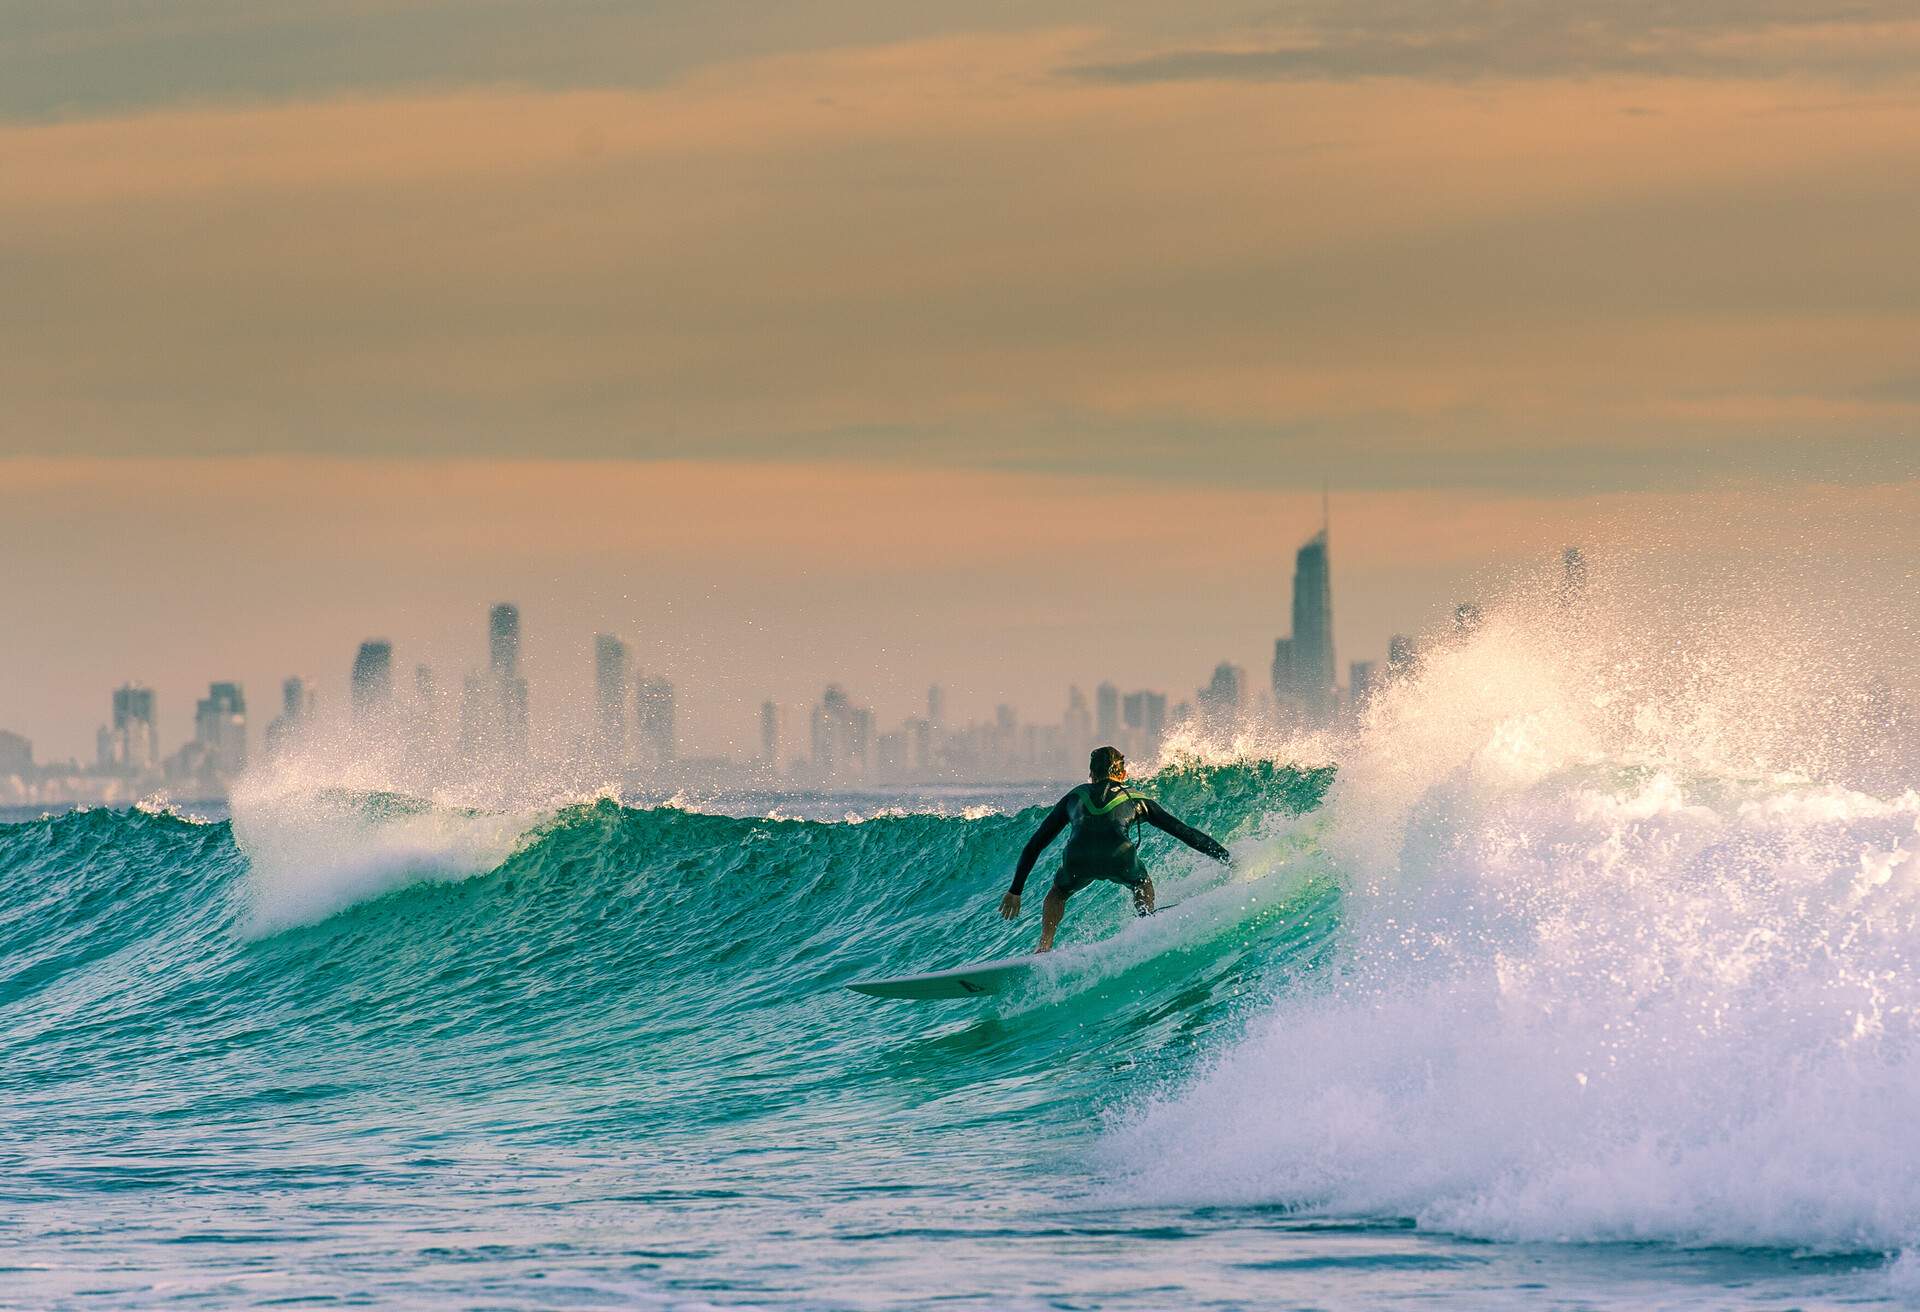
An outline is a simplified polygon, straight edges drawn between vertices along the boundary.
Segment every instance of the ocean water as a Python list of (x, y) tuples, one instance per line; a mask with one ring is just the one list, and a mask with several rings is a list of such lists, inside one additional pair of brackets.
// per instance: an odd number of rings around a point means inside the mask
[(1520, 608), (1430, 655), (1337, 741), (1182, 744), (1142, 786), (1235, 850), (1232, 871), (1150, 837), (1166, 914), (1134, 921), (1117, 889), (1077, 897), (1052, 967), (1023, 994), (947, 1005), (888, 1002), (845, 992), (844, 981), (1026, 951), (1038, 924), (1003, 925), (993, 911), (1043, 796), (812, 807), (812, 819), (750, 799), (648, 805), (584, 796), (477, 805), (312, 767), (250, 782), (221, 819), (150, 810), (76, 812), (0, 825), (0, 1296), (8, 1307), (1504, 1308), (1902, 1307), (1920, 1292), (1920, 858), (1920, 807), (1897, 709), (1845, 691), (1777, 633), (1764, 655), (1725, 625), (1631, 652)]

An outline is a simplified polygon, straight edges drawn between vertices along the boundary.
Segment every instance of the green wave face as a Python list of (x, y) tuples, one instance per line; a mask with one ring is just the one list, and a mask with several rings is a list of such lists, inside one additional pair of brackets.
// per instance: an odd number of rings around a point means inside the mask
[[(263, 1188), (312, 1170), (358, 1172), (370, 1162), (462, 1160), (468, 1154), (583, 1152), (659, 1163), (710, 1160), (714, 1151), (781, 1153), (858, 1139), (858, 1151), (816, 1152), (790, 1184), (813, 1190), (870, 1179), (874, 1153), (896, 1148), (896, 1166), (947, 1162), (923, 1137), (998, 1121), (1029, 1153), (1097, 1128), (1101, 1109), (1177, 1069), (1278, 981), (1311, 972), (1326, 951), (1337, 899), (1309, 854), (1276, 879), (1232, 874), (1165, 840), (1148, 840), (1163, 898), (1185, 905), (1136, 923), (1123, 891), (1098, 886), (1075, 898), (1054, 967), (1025, 992), (984, 1004), (890, 1004), (846, 993), (843, 982), (1029, 951), (1038, 916), (1009, 927), (995, 913), (1014, 861), (1042, 812), (974, 818), (902, 814), (853, 823), (744, 819), (599, 802), (567, 808), (512, 836), (505, 857), (469, 876), (408, 827), (487, 825), (488, 818), (389, 796), (336, 794), (308, 805), (361, 835), (414, 834), (384, 854), (375, 894), (289, 928), (261, 908), (284, 888), (266, 885), (247, 829), (133, 812), (87, 811), (0, 829), (0, 924), (10, 945), (0, 975), (0, 1084), (6, 1140), (33, 1143), (42, 1161), (64, 1163), (55, 1192), (144, 1188), (152, 1164), (217, 1150), (232, 1189)], [(1183, 816), (1228, 839), (1291, 824), (1317, 804), (1331, 774), (1251, 766), (1163, 774), (1143, 786)], [(270, 853), (283, 881), (329, 865), (335, 854)]]

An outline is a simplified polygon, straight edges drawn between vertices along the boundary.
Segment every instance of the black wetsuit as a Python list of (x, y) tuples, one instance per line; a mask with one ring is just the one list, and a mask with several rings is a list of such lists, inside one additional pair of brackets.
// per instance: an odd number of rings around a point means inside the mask
[(1018, 897), (1041, 853), (1063, 829), (1072, 828), (1051, 892), (1065, 898), (1098, 879), (1119, 883), (1139, 893), (1149, 877), (1136, 847), (1135, 829), (1139, 823), (1150, 824), (1218, 861), (1229, 862), (1229, 852), (1213, 838), (1176, 818), (1152, 800), (1130, 791), (1125, 784), (1104, 780), (1076, 787), (1058, 802), (1023, 849), (1010, 890)]

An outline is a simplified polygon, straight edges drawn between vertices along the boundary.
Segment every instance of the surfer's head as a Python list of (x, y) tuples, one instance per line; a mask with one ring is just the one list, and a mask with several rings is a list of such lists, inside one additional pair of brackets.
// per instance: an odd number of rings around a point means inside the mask
[(1116, 747), (1102, 746), (1094, 750), (1090, 756), (1089, 767), (1091, 779), (1096, 782), (1107, 780), (1123, 783), (1127, 776), (1125, 757)]

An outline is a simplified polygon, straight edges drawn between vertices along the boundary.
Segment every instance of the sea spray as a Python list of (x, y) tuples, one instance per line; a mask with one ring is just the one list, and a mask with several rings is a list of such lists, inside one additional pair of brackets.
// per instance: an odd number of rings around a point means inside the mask
[(1822, 642), (1818, 617), (1789, 615), (1737, 588), (1648, 611), (1645, 590), (1622, 589), (1574, 600), (1522, 588), (1473, 632), (1443, 635), (1368, 710), (1327, 799), (1324, 844), (1346, 890), (1336, 963), (1308, 986), (1282, 993), (1241, 1039), (1127, 1115), (1102, 1148), (1116, 1198), (1138, 1201), (1281, 1203), (1339, 1214), (1407, 1216), (1432, 1227), (1502, 1239), (1659, 1240), (1837, 1251), (1900, 1250), (1920, 1240), (1920, 1133), (1912, 1116), (1920, 1081), (1920, 796), (1888, 783), (1911, 763), (1875, 716), (1868, 668), (1845, 640)]

